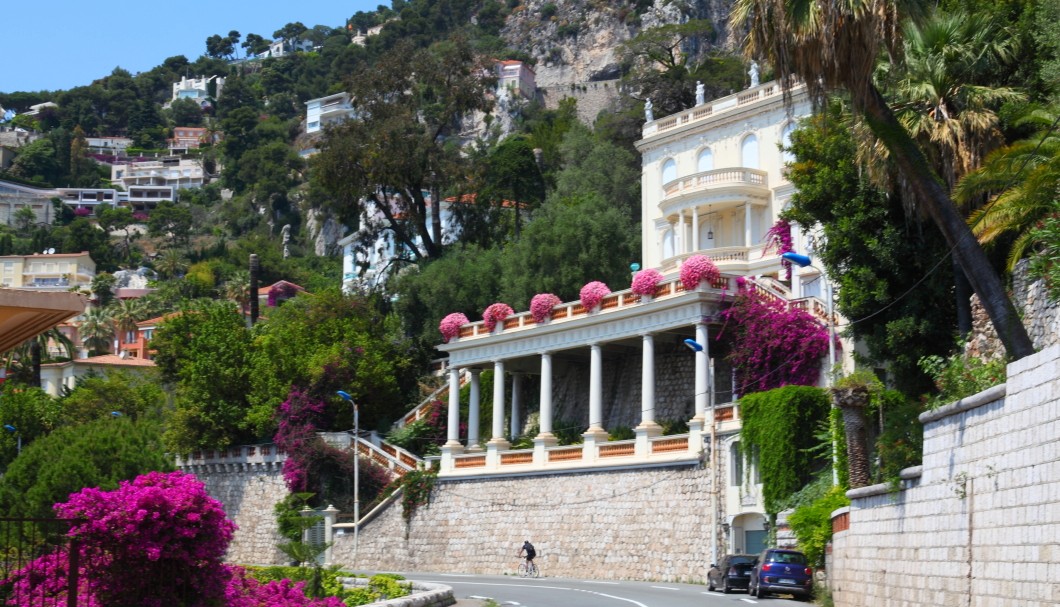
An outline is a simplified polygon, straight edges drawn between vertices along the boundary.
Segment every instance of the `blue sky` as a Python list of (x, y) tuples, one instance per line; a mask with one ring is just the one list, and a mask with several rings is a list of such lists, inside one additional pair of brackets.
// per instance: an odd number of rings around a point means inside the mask
[(98, 3), (85, 0), (59, 0), (41, 3), (23, 0), (4, 4), (3, 54), (0, 58), (0, 92), (56, 90), (91, 84), (93, 80), (106, 76), (119, 66), (134, 74), (152, 69), (170, 56), (183, 55), (193, 61), (205, 52), (205, 39), (214, 34), (225, 36), (231, 29), (245, 35), (253, 32), (271, 40), (273, 32), (290, 22), (299, 21), (309, 28), (319, 24), (342, 28), (348, 18), (360, 10), (371, 11), (381, 4), (390, 5), (389, 0), (324, 0), (304, 3), (297, 0), (256, 0), (252, 2), (225, 0), (188, 0), (172, 3)]

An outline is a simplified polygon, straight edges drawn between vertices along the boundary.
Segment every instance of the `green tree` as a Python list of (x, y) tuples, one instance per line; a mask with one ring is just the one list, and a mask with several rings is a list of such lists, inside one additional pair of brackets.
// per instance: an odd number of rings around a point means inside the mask
[(61, 400), (62, 420), (65, 425), (79, 425), (101, 419), (111, 419), (114, 412), (133, 419), (143, 418), (160, 421), (166, 397), (154, 369), (134, 372), (112, 371), (102, 375), (89, 375), (79, 379), (74, 389)]
[(12, 175), (28, 180), (53, 185), (57, 183), (62, 171), (61, 165), (57, 159), (55, 146), (49, 138), (42, 138), (19, 148), (19, 152), (12, 164), (10, 171)]
[(248, 57), (257, 55), (263, 53), (268, 50), (271, 41), (257, 34), (252, 33), (248, 33), (241, 45)]
[(328, 130), (312, 163), (312, 176), (331, 196), (326, 204), (348, 225), (357, 225), (362, 212), (370, 217), (380, 213), (385, 220), (384, 228), (414, 257), (438, 258), (442, 252), (440, 221), (428, 225), (426, 191), (444, 191), (466, 173), (466, 162), (449, 140), (456, 136), (460, 117), (489, 108), (488, 95), (492, 79), (487, 58), (476, 56), (467, 40), (460, 38), (440, 43), (428, 50), (415, 51), (409, 43), (370, 66), (363, 66), (351, 77), (351, 94), (358, 117)]
[(641, 205), (640, 178), (640, 156), (608, 140), (578, 123), (567, 132), (559, 149), (563, 161), (562, 170), (556, 174), (555, 196), (561, 198), (597, 194), (624, 213), (634, 222), (639, 221)]
[(166, 249), (154, 263), (154, 268), (163, 278), (175, 278), (181, 276), (188, 268), (188, 262), (186, 256), (180, 251), (176, 249)]
[(900, 49), (899, 25), (906, 16), (921, 17), (926, 7), (920, 0), (871, 3), (862, 0), (840, 3), (821, 3), (809, 5), (793, 0), (737, 0), (729, 20), (735, 30), (748, 29), (745, 51), (751, 57), (770, 60), (782, 82), (791, 85), (798, 79), (805, 83), (813, 99), (823, 105), (830, 91), (841, 89), (849, 94), (854, 108), (863, 115), (869, 127), (887, 149), (916, 198), (938, 226), (984, 306), (1010, 356), (1017, 360), (1034, 352), (1032, 343), (988, 258), (957, 211), (955, 206), (914, 140), (903, 127), (872, 80), (880, 50), (886, 49), (895, 55)]
[(242, 314), (232, 303), (200, 300), (186, 305), (177, 313), (166, 318), (154, 333), (151, 346), (156, 349), (155, 361), (165, 381), (175, 384), (175, 407), (168, 420), (164, 437), (167, 448), (176, 453), (185, 453), (202, 448), (221, 448), (260, 438), (249, 430), (247, 415), (250, 380), (249, 358), (251, 350), (251, 338)]
[(173, 101), (168, 109), (169, 122), (173, 127), (188, 126), (200, 126), (203, 122), (203, 112), (201, 107), (195, 100), (182, 98)]
[(120, 481), (133, 479), (140, 474), (152, 471), (170, 471), (174, 467), (163, 452), (158, 424), (147, 421), (135, 421), (125, 417), (114, 419), (109, 418), (61, 428), (29, 445), (24, 444), (22, 455), (8, 467), (0, 482), (0, 511), (6, 516), (49, 518), (53, 516), (52, 506), (85, 487), (99, 487), (105, 490), (116, 489)]
[(148, 221), (148, 234), (153, 237), (162, 237), (172, 246), (184, 245), (188, 242), (193, 227), (191, 213), (187, 206), (169, 201), (160, 201), (151, 214)]
[(19, 441), (24, 449), (53, 430), (58, 425), (61, 413), (61, 408), (57, 401), (39, 388), (19, 384), (12, 381), (4, 384), (0, 396), (0, 421), (5, 427), (10, 426), (15, 429), (13, 432), (6, 429), (0, 435), (0, 468), (5, 469), (16, 459)]
[(79, 333), (85, 346), (89, 349), (91, 355), (109, 352), (110, 342), (114, 335), (114, 329), (111, 317), (106, 309), (98, 307), (91, 307), (84, 313), (83, 318), (78, 327)]
[(37, 219), (36, 214), (32, 208), (28, 206), (23, 206), (14, 212), (13, 217), (16, 231), (21, 235), (25, 236), (30, 232)]

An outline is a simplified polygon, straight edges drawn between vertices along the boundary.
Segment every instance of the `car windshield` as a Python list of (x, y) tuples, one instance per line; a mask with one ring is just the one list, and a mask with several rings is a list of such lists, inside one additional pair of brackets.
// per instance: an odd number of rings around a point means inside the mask
[(739, 557), (732, 557), (731, 561), (730, 561), (732, 565), (752, 564), (754, 560), (754, 556), (743, 556)]
[(794, 564), (798, 564), (803, 565), (807, 563), (804, 555), (800, 553), (790, 552), (776, 552), (771, 554), (768, 560), (772, 562)]

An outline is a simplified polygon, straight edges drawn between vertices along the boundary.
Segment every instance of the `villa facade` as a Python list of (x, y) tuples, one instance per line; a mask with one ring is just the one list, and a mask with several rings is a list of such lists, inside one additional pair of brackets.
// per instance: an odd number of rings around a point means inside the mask
[[(754, 552), (762, 546), (768, 531), (755, 458), (739, 449), (739, 390), (724, 352), (719, 314), (740, 281), (764, 296), (810, 312), (824, 325), (835, 321), (821, 295), (819, 270), (811, 268), (789, 272), (778, 251), (764, 242), (794, 190), (783, 169), (790, 158), (781, 150), (800, 118), (809, 115), (811, 106), (802, 86), (790, 91), (788, 104), (778, 84), (769, 83), (645, 124), (637, 147), (642, 155), (642, 264), (660, 271), (664, 278), (652, 295), (638, 295), (629, 289), (612, 292), (591, 310), (576, 302), (561, 303), (539, 322), (527, 312), (511, 315), (490, 331), (482, 321), (462, 325), (459, 334), (437, 348), (448, 354), (449, 392), (448, 439), (437, 462), (440, 478), (466, 478), (491, 475), (528, 475), (649, 466), (709, 466), (716, 497), (712, 539), (721, 551)], [(721, 278), (690, 290), (678, 279), (682, 263), (695, 254), (708, 256), (721, 272)], [(557, 409), (570, 421), (571, 411), (559, 398), (581, 402), (582, 444), (560, 446), (554, 431)], [(492, 428), (480, 428), (480, 374), (493, 371)], [(557, 377), (584, 374), (588, 394), (572, 396), (556, 387)], [(460, 435), (460, 388), (470, 383), (466, 435)], [(662, 417), (687, 421), (688, 433), (663, 435)], [(634, 425), (634, 440), (608, 440), (618, 421)], [(536, 431), (532, 448), (512, 450), (510, 442), (524, 430)], [(808, 239), (794, 228), (791, 235), (794, 250), (809, 254)], [(688, 341), (703, 346), (694, 352), (684, 347)]]

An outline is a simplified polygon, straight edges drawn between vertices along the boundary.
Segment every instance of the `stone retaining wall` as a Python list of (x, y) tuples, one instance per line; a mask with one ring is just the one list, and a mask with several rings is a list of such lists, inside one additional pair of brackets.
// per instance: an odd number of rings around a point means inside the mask
[(418, 509), (407, 525), (398, 502), (364, 525), (360, 532), (357, 561), (353, 557), (353, 534), (336, 535), (332, 561), (343, 566), (386, 571), (422, 571), (494, 574), (515, 574), (519, 562), (517, 554), (524, 540), (529, 539), (539, 551), (538, 563), (544, 576), (582, 576), (597, 579), (641, 579), (676, 582), (698, 582), (704, 579), (711, 553), (709, 544), (710, 504), (709, 470), (697, 465), (689, 466), (437, 482), (429, 505)]
[(892, 494), (885, 485), (852, 490), (849, 512), (834, 514), (834, 524), (848, 518), (849, 530), (837, 524), (829, 560), (830, 582), (836, 607), (1039, 607), (1060, 605), (1060, 345), (1008, 365), (1007, 383), (924, 415), (924, 456), (921, 468), (909, 470), (902, 490)]

